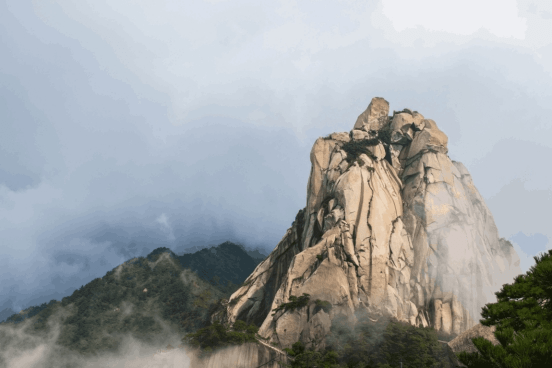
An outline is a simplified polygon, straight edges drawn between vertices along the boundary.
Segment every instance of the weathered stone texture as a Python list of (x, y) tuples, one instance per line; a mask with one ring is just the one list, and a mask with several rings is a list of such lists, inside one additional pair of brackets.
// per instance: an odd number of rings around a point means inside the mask
[[(521, 272), (518, 257), (510, 243), (500, 238), (493, 217), (463, 164), (449, 160), (447, 147), (448, 139), (434, 121), (407, 109), (388, 117), (389, 105), (383, 98), (374, 98), (365, 112), (360, 115), (351, 133), (335, 133), (314, 143), (311, 153), (312, 166), (307, 189), (307, 205), (268, 258), (261, 263), (240, 289), (233, 294), (220, 319), (229, 322), (240, 319), (260, 325), (260, 335), (285, 348), (298, 340), (320, 347), (334, 317), (340, 314), (353, 318), (355, 311), (365, 309), (374, 314), (388, 314), (417, 326), (428, 326), (446, 333), (460, 334), (476, 324), (483, 306), (495, 300), (494, 292)], [(271, 313), (279, 306), (304, 293), (311, 294), (306, 306), (293, 310)], [(369, 152), (360, 154), (352, 160), (346, 145), (352, 139), (354, 144), (366, 140)], [(332, 309), (324, 310), (316, 307), (316, 300), (329, 302)], [(381, 142), (373, 141), (379, 135)]]
[(371, 101), (368, 107), (358, 118), (354, 126), (354, 129), (361, 129), (367, 132), (371, 130), (377, 131), (383, 128), (387, 122), (387, 117), (389, 113), (389, 103), (384, 99), (380, 97), (374, 97)]
[(494, 345), (498, 345), (499, 343), (494, 334), (496, 327), (494, 326), (489, 327), (477, 324), (469, 329), (460, 333), (457, 337), (447, 343), (455, 354), (464, 351), (470, 353), (476, 352), (477, 350), (471, 339), (478, 337), (483, 337), (488, 340)]
[(264, 368), (278, 368), (285, 364), (290, 363), (286, 354), (283, 352), (264, 344), (248, 343), (240, 345), (227, 347), (203, 358), (194, 356), (191, 357), (190, 366), (196, 368), (255, 368), (261, 366)]

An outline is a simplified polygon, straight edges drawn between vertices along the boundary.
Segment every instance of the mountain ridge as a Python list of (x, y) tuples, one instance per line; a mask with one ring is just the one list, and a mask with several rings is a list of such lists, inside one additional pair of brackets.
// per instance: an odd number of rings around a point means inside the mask
[[(243, 248), (231, 242), (224, 242), (218, 246), (212, 247), (207, 250), (181, 256), (177, 256), (171, 249), (164, 247), (160, 247), (153, 250), (145, 257), (136, 257), (128, 260), (108, 272), (102, 278), (97, 278), (75, 290), (72, 294), (63, 298), (59, 301), (53, 299), (49, 302), (34, 306), (28, 307), (18, 313), (13, 312), (6, 316), (4, 321), (0, 323), (12, 323), (17, 324), (36, 316), (40, 319), (40, 314), (45, 310), (63, 302), (66, 300), (71, 300), (72, 296), (80, 292), (91, 284), (104, 279), (110, 275), (117, 275), (121, 273), (123, 268), (146, 262), (152, 264), (156, 264), (160, 258), (173, 259), (183, 271), (189, 270), (199, 277), (202, 281), (215, 288), (211, 292), (220, 298), (229, 295), (245, 278), (244, 274), (250, 273), (254, 268), (258, 262), (258, 260), (251, 258)], [(219, 249), (221, 255), (234, 257), (223, 259), (215, 259), (222, 264), (214, 268), (212, 262), (209, 266), (201, 265), (205, 258), (200, 256), (209, 251)], [(231, 260), (238, 259), (238, 263), (232, 264)], [(206, 272), (209, 268), (213, 271), (210, 275)], [(232, 256), (232, 252), (237, 253)], [(217, 271), (222, 268), (222, 272)], [(237, 268), (234, 272), (233, 268)]]

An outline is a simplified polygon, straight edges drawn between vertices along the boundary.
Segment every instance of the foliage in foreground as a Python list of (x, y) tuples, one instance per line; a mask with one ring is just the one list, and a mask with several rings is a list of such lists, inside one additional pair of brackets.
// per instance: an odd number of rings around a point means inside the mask
[(438, 342), (438, 335), (436, 331), (430, 328), (418, 328), (406, 323), (383, 317), (373, 323), (363, 312), (357, 315), (358, 322), (354, 326), (345, 316), (338, 316), (332, 322), (331, 334), (326, 338), (325, 349), (318, 351), (313, 348), (307, 348), (300, 342), (295, 343), (291, 349), (284, 349), (294, 360), (289, 367), (296, 368), (312, 367), (335, 368), (381, 368), (400, 367), (402, 361), (403, 368), (414, 367), (426, 367), (445, 368), (454, 367), (454, 360), (451, 352)]
[(294, 368), (312, 367), (331, 368), (337, 368), (341, 366), (337, 363), (338, 353), (332, 350), (328, 350), (323, 352), (319, 352), (312, 349), (306, 349), (302, 342), (298, 341), (292, 345), (292, 349), (286, 348), (284, 349), (294, 360), (290, 366)]
[(380, 143), (380, 140), (376, 138), (377, 139), (363, 140), (351, 140), (343, 144), (341, 148), (347, 153), (347, 161), (351, 163), (357, 159), (361, 154), (366, 154), (370, 158), (374, 157), (373, 153), (367, 148), (373, 146), (374, 146)]
[(495, 346), (489, 341), (481, 337), (471, 339), (479, 352), (469, 353), (463, 352), (458, 354), (459, 361), (471, 368), (487, 367), (491, 368), (498, 367), (503, 368), (548, 367), (552, 366), (552, 249), (547, 253), (534, 257), (536, 264), (524, 275), (519, 275), (512, 284), (505, 284), (501, 291), (497, 292), (497, 302), (489, 304), (483, 307), (481, 324), (488, 326), (496, 326), (495, 335), (500, 344)]
[(307, 305), (310, 299), (310, 295), (306, 293), (303, 293), (303, 295), (298, 297), (296, 296), (291, 295), (290, 298), (290, 302), (286, 303), (283, 303), (273, 310), (274, 314), (282, 310), (287, 311), (292, 311), (298, 308), (299, 308), (303, 307)]
[(203, 351), (208, 352), (218, 348), (230, 345), (239, 345), (248, 342), (255, 342), (257, 341), (255, 337), (258, 329), (255, 325), (247, 324), (243, 321), (237, 320), (231, 327), (227, 327), (217, 321), (209, 326), (199, 329), (197, 332), (188, 334), (182, 339), (183, 342), (202, 349)]

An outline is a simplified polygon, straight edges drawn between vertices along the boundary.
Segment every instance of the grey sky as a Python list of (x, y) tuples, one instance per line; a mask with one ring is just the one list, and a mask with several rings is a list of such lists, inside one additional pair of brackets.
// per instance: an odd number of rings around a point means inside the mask
[(547, 168), (552, 152), (552, 5), (549, 1), (468, 0), (449, 2), (446, 8), (434, 0), (413, 2), (404, 0), (319, 2), (311, 1), (221, 1), (69, 0), (47, 1), (3, 0), (0, 4), (0, 242), (2, 248), (0, 305), (16, 309), (62, 297), (131, 257), (142, 255), (162, 245), (178, 252), (195, 245), (213, 245), (230, 240), (271, 250), (285, 233), (299, 209), (305, 205), (310, 147), (316, 138), (335, 131), (349, 131), (374, 96), (386, 97), (393, 109), (411, 108), (434, 120), (449, 137), (449, 156), (465, 164), (495, 217), (501, 235), (513, 241), (526, 271), (537, 251), (551, 248), (552, 173)]

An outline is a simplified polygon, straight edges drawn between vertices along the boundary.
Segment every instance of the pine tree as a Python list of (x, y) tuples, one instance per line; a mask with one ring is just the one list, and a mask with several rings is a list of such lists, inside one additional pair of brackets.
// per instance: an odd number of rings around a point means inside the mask
[(500, 344), (495, 346), (489, 341), (481, 337), (472, 339), (478, 351), (474, 353), (461, 352), (458, 356), (460, 361), (470, 368), (488, 367), (507, 368), (552, 367), (552, 249), (547, 253), (534, 257), (536, 264), (524, 275), (519, 275), (512, 284), (505, 284), (501, 291), (497, 292), (497, 302), (485, 305), (482, 310), (482, 318), (481, 323), (486, 326), (496, 326), (495, 335)]

